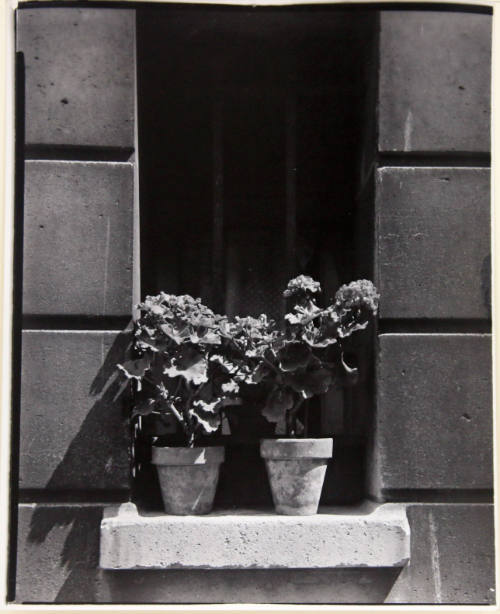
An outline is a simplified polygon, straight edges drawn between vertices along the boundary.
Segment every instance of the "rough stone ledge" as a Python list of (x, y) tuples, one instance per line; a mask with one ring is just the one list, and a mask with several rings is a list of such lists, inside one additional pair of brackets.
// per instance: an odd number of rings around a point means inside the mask
[(107, 570), (204, 568), (209, 569), (333, 568), (354, 567), (403, 567), (410, 559), (410, 532), (405, 505), (392, 503), (382, 504), (367, 503), (355, 508), (338, 507), (324, 508), (316, 516), (285, 516), (255, 511), (217, 512), (204, 516), (175, 516), (139, 512), (133, 503), (126, 503), (119, 506), (110, 506), (105, 509), (101, 524), (100, 567)]

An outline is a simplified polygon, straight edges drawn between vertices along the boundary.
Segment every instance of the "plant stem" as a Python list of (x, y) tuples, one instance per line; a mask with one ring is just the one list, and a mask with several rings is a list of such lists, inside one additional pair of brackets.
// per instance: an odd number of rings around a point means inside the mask
[(327, 313), (328, 309), (324, 309), (307, 318), (302, 322), (301, 323), (302, 326), (304, 326), (308, 324), (318, 317), (326, 313)]
[(189, 410), (193, 396), (194, 396), (194, 391), (189, 383), (185, 381), (185, 385), (187, 393), (187, 398), (182, 408), (182, 422), (181, 422), (188, 439), (188, 447), (194, 447), (194, 440), (195, 426), (194, 421), (189, 414)]
[(266, 357), (263, 356), (261, 357), (263, 361), (264, 362), (273, 370), (278, 374), (280, 374), (280, 373), (279, 369), (274, 366)]
[(292, 422), (293, 420), (292, 414), (292, 410), (287, 410), (286, 413), (286, 436), (291, 438), (294, 434)]
[(295, 437), (296, 416), (304, 401), (304, 399), (300, 399), (295, 405), (294, 407), (286, 412), (286, 431), (287, 437)]
[(178, 376), (178, 379), (175, 390), (173, 394), (174, 397), (177, 396), (179, 390), (181, 386), (182, 381), (182, 377), (180, 376)]
[(172, 403), (167, 407), (169, 407), (177, 421), (182, 425), (180, 426), (184, 426), (182, 417), (180, 413), (175, 407)]

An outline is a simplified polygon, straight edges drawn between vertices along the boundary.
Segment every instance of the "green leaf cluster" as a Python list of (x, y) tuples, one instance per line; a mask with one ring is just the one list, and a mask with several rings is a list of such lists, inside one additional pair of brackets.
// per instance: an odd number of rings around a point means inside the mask
[(135, 325), (135, 348), (140, 357), (117, 366), (125, 377), (136, 382), (136, 400), (131, 417), (155, 414), (173, 416), (182, 427), (187, 444), (192, 446), (199, 435), (214, 433), (220, 428), (222, 407), (241, 402), (238, 396), (240, 384), (250, 378), (250, 371), (246, 361), (239, 356), (233, 358), (231, 325), (226, 318), (215, 313), (198, 299), (187, 295), (178, 296), (162, 293), (156, 296), (149, 296), (138, 306), (141, 314)]
[(325, 392), (340, 378), (356, 379), (356, 369), (349, 367), (344, 358), (343, 341), (355, 332), (366, 328), (377, 311), (379, 297), (373, 284), (367, 280), (358, 280), (339, 289), (332, 304), (323, 308), (318, 306), (316, 297), (321, 291), (320, 284), (308, 276), (302, 275), (291, 280), (283, 293), (292, 305), (280, 327), (264, 314), (257, 318), (249, 316), (231, 319), (215, 313), (198, 299), (187, 295), (178, 296), (164, 293), (148, 297), (138, 305), (141, 314), (135, 326), (135, 347), (138, 357), (117, 366), (123, 375), (136, 383), (136, 399), (132, 416), (143, 416), (154, 414), (173, 416), (181, 426), (188, 445), (192, 446), (199, 435), (215, 433), (221, 425), (222, 413), (232, 406), (248, 404), (259, 408), (266, 419), (293, 436), (297, 429), (297, 413), (305, 400)]
[(297, 415), (305, 400), (324, 393), (337, 382), (355, 383), (358, 369), (349, 367), (344, 356), (344, 341), (357, 331), (364, 330), (377, 313), (379, 296), (373, 282), (366, 280), (358, 280), (339, 288), (331, 305), (320, 307), (316, 302), (321, 290), (320, 284), (308, 276), (302, 275), (291, 280), (283, 294), (291, 303), (290, 310), (284, 317), (285, 322), (284, 331), (266, 353), (265, 373), (260, 380), (270, 382), (270, 388), (262, 409), (263, 415), (270, 421), (275, 423), (281, 433), (285, 428), (287, 435), (296, 435), (298, 430)]

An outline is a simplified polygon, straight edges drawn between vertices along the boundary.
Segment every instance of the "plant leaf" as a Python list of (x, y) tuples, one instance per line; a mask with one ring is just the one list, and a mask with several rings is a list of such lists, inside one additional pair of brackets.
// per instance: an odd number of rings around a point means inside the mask
[(305, 343), (297, 341), (288, 342), (278, 353), (279, 365), (283, 371), (294, 371), (298, 369), (306, 367), (311, 357), (311, 350)]
[(227, 394), (235, 393), (239, 392), (239, 386), (237, 382), (235, 381), (228, 381), (230, 382), (223, 383), (221, 387), (222, 391)]
[(133, 409), (131, 413), (131, 417), (133, 418), (137, 416), (143, 416), (150, 415), (154, 409), (155, 404), (155, 400), (151, 398), (148, 398), (136, 404)]
[(277, 388), (268, 395), (265, 406), (262, 410), (262, 414), (269, 422), (278, 423), (283, 420), (286, 411), (292, 408), (294, 404), (293, 394), (289, 391)]
[(228, 373), (232, 373), (237, 370), (237, 365), (231, 362), (223, 356), (218, 354), (212, 354), (209, 359), (210, 361), (219, 365)]
[(182, 323), (182, 327), (177, 327), (173, 325), (169, 324), (162, 324), (160, 327), (164, 334), (174, 341), (176, 344), (180, 344), (189, 338), (189, 332), (186, 326)]
[(206, 333), (198, 337), (198, 342), (202, 344), (204, 344), (217, 345), (221, 343), (221, 336), (209, 330)]
[(344, 370), (344, 373), (342, 378), (344, 385), (353, 385), (358, 382), (359, 374), (359, 369), (356, 367), (350, 367), (345, 361), (343, 352), (342, 352), (340, 361), (342, 366)]
[(209, 434), (217, 431), (220, 426), (221, 422), (220, 416), (212, 416), (208, 414), (203, 416), (198, 413), (194, 414), (196, 420), (206, 434)]
[(264, 363), (259, 363), (249, 378), (248, 377), (247, 383), (258, 383), (264, 380), (271, 372), (270, 368)]
[(210, 403), (206, 403), (201, 400), (196, 400), (193, 404), (192, 414), (205, 433), (212, 433), (220, 427), (221, 421), (221, 403), (219, 397), (216, 400)]
[(208, 381), (207, 371), (208, 367), (207, 361), (203, 355), (190, 348), (186, 348), (177, 356), (172, 359), (172, 363), (170, 367), (165, 367), (164, 373), (173, 378), (180, 376), (189, 382), (198, 385)]
[(144, 375), (146, 371), (150, 368), (151, 364), (151, 356), (145, 356), (135, 360), (131, 360), (127, 361), (122, 364), (118, 364), (117, 367), (124, 373), (127, 378), (141, 379)]
[(338, 343), (335, 337), (322, 334), (325, 332), (315, 327), (311, 327), (304, 330), (302, 337), (303, 341), (311, 347), (318, 348), (323, 348), (333, 344)]
[(344, 338), (348, 337), (354, 332), (359, 330), (363, 330), (367, 328), (369, 322), (367, 320), (364, 322), (350, 323), (346, 325), (342, 324), (339, 328), (339, 337)]
[(291, 374), (286, 378), (286, 383), (305, 398), (310, 398), (315, 395), (322, 394), (328, 391), (333, 381), (333, 375), (330, 369), (323, 368), (316, 369), (303, 372)]
[(202, 385), (198, 390), (196, 395), (200, 400), (206, 402), (204, 403), (209, 403), (211, 399), (212, 399), (214, 395), (213, 388), (213, 381), (209, 380)]

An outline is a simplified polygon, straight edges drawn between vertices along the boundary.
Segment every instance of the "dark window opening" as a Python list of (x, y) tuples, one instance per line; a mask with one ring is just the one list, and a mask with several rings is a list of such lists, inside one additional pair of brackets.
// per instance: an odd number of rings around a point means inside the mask
[[(374, 53), (376, 12), (327, 8), (304, 10), (164, 6), (137, 10), (140, 203), (141, 219), (141, 296), (164, 292), (197, 295), (214, 310), (233, 315), (283, 315), (285, 306), (281, 294), (289, 278), (302, 272), (322, 282), (324, 300), (330, 299), (341, 284), (364, 275), (356, 248), (360, 222), (357, 204), (369, 71)], [(358, 424), (370, 397), (368, 380), (357, 390), (328, 393), (327, 398), (313, 400), (322, 410), (307, 412), (310, 435), (335, 434), (334, 462), (326, 480), (322, 503), (351, 503), (363, 498), (364, 448), (366, 429)], [(225, 434), (226, 454), (216, 504), (230, 506), (271, 504), (257, 441), (267, 426), (257, 420), (242, 439)], [(152, 500), (148, 484), (147, 454), (138, 442), (138, 458), (146, 454), (137, 484), (137, 496)], [(144, 424), (142, 438), (147, 443), (150, 425)]]

